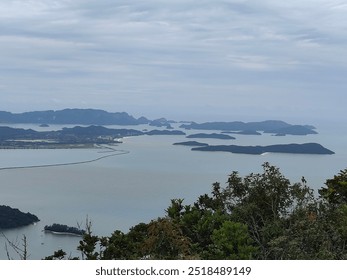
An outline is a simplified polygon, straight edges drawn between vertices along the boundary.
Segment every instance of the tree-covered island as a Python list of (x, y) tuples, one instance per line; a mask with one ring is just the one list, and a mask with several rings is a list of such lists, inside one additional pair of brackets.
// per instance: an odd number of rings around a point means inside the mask
[(225, 152), (245, 154), (251, 154), (258, 155), (266, 153), (280, 153), (303, 154), (319, 154), (324, 155), (322, 154), (329, 155), (334, 154), (334, 152), (328, 149), (317, 143), (305, 143), (303, 144), (283, 144), (263, 146), (251, 146), (229, 145), (210, 145), (192, 148), (192, 151), (200, 151), (221, 152)]
[(49, 232), (62, 234), (66, 234), (77, 235), (82, 236), (86, 231), (82, 229), (76, 228), (78, 227), (73, 227), (61, 224), (59, 224), (55, 223), (51, 225), (47, 225), (44, 227), (44, 231)]
[(192, 134), (185, 137), (188, 138), (204, 138), (217, 139), (228, 140), (232, 140), (236, 138), (225, 134), (211, 133), (198, 133), (196, 134)]
[(25, 213), (21, 211), (18, 209), (10, 207), (11, 206), (0, 205), (0, 229), (6, 229), (20, 227), (29, 225), (39, 221), (38, 217), (37, 216), (30, 213)]

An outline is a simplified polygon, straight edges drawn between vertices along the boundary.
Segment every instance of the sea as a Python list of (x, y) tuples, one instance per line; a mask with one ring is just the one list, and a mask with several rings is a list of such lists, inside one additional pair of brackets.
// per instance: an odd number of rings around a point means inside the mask
[[(116, 229), (126, 233), (132, 226), (142, 222), (146, 223), (165, 215), (165, 210), (170, 204), (171, 199), (182, 198), (186, 204), (192, 204), (201, 194), (210, 193), (213, 182), (219, 182), (225, 187), (229, 175), (233, 171), (238, 171), (241, 176), (262, 171), (262, 163), (267, 162), (278, 167), (283, 174), (293, 183), (300, 182), (304, 176), (309, 186), (317, 192), (319, 188), (324, 187), (327, 179), (331, 178), (347, 167), (347, 131), (343, 124), (325, 123), (320, 126), (316, 124), (318, 134), (302, 136), (274, 136), (270, 134), (254, 135), (234, 135), (236, 140), (206, 139), (197, 139), (197, 141), (212, 144), (263, 145), (316, 142), (335, 152), (335, 155), (308, 155), (273, 153), (258, 155), (235, 154), (224, 152), (208, 152), (190, 151), (191, 147), (173, 145), (173, 143), (187, 141), (185, 136), (171, 136), (167, 135), (155, 136), (136, 136), (122, 139), (123, 143), (112, 146), (114, 151), (107, 148), (75, 149), (0, 149), (0, 205), (7, 205), (37, 215), (40, 221), (31, 225), (14, 229), (0, 230), (0, 259), (19, 259), (21, 254), (15, 251), (10, 243), (22, 249), (24, 236), (27, 243), (28, 259), (38, 260), (50, 255), (60, 249), (66, 251), (68, 257), (81, 257), (81, 253), (77, 250), (81, 237), (75, 236), (54, 234), (43, 231), (44, 226), (58, 223), (83, 228), (90, 223), (93, 234), (100, 236), (110, 236)], [(40, 130), (57, 130), (67, 126), (52, 125), (46, 129), (34, 124), (9, 124), (13, 127)], [(145, 125), (127, 127), (140, 130), (151, 130), (156, 128)], [(187, 135), (204, 131), (182, 129)], [(120, 128), (120, 126), (106, 126), (110, 128)], [(177, 130), (180, 124), (173, 124)], [(207, 131), (211, 133), (221, 131)]]

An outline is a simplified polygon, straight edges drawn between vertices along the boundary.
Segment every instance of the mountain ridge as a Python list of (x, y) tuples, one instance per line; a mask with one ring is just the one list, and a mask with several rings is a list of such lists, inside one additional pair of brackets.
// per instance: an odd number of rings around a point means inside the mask
[(35, 123), (58, 124), (73, 124), (96, 125), (131, 125), (146, 124), (150, 122), (147, 118), (144, 117), (136, 118), (125, 112), (118, 112), (112, 113), (98, 109), (65, 109), (54, 111), (55, 110), (35, 111), (19, 113), (13, 113), (4, 111), (0, 111), (0, 123)]
[[(86, 125), (134, 125), (147, 124), (160, 127), (165, 126), (169, 129), (174, 128), (170, 125), (175, 121), (173, 121), (162, 118), (151, 120), (145, 117), (136, 118), (126, 112), (116, 112), (112, 113), (99, 109), (90, 109), (66, 108), (68, 109), (56, 110), (34, 111), (19, 113), (13, 113), (5, 111), (0, 111), (0, 123), (21, 123), (46, 124), (63, 124)], [(223, 122), (205, 122), (203, 123), (191, 122), (187, 124), (181, 124), (180, 128), (188, 129), (207, 130), (234, 131), (262, 131), (265, 133), (300, 135), (317, 134), (314, 126), (308, 125), (293, 125), (280, 120), (264, 120), (266, 121), (250, 122), (235, 121)]]

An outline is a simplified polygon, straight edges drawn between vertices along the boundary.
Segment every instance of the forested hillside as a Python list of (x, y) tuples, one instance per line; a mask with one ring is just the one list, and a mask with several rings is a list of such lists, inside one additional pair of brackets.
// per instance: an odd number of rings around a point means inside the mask
[[(183, 199), (172, 199), (165, 216), (154, 219), (148, 223), (142, 223), (135, 225), (126, 233), (117, 230), (111, 235), (103, 238), (92, 234), (92, 225), (88, 223), (86, 233), (83, 237), (78, 248), (82, 253), (83, 259), (258, 259), (262, 260), (277, 259), (347, 259), (346, 243), (347, 239), (347, 170), (342, 171), (333, 178), (326, 181), (326, 187), (320, 189), (318, 198), (303, 178), (301, 182), (292, 184), (288, 179), (283, 176), (278, 168), (267, 163), (263, 163), (263, 173), (256, 174), (252, 173), (242, 178), (237, 172), (232, 172), (229, 176), (225, 187), (218, 183), (213, 183), (211, 194), (203, 194), (191, 205), (185, 204)], [(45, 259), (66, 259), (66, 253), (60, 250)]]

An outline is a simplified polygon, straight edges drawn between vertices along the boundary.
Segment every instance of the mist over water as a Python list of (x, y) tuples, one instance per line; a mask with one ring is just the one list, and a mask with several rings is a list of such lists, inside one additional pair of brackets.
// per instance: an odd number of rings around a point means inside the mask
[[(97, 161), (67, 166), (52, 166), (48, 167), (0, 170), (0, 184), (1, 198), (0, 203), (37, 215), (40, 220), (36, 225), (3, 231), (10, 240), (19, 240), (26, 234), (31, 259), (38, 259), (52, 254), (54, 250), (63, 249), (74, 256), (80, 256), (76, 249), (80, 238), (68, 236), (58, 236), (42, 232), (44, 226), (53, 223), (61, 223), (71, 226), (84, 225), (87, 216), (92, 223), (92, 229), (95, 234), (105, 236), (110, 235), (114, 230), (119, 229), (126, 232), (132, 226), (165, 215), (165, 210), (173, 198), (183, 198), (186, 204), (194, 202), (199, 195), (210, 192), (212, 184), (218, 180), (223, 187), (231, 171), (238, 171), (243, 176), (253, 172), (262, 172), (262, 164), (267, 161), (281, 169), (282, 173), (293, 182), (300, 182), (302, 175), (306, 178), (308, 185), (316, 190), (324, 186), (324, 181), (336, 174), (342, 169), (347, 168), (346, 134), (341, 127), (327, 126), (318, 127), (318, 135), (276, 137), (266, 134), (260, 136), (246, 135), (236, 135), (236, 140), (201, 139), (198, 141), (213, 144), (264, 145), (287, 143), (297, 143), (316, 142), (334, 151), (335, 155), (304, 155), (280, 154), (250, 155), (215, 152), (192, 152), (189, 147), (171, 145), (176, 142), (186, 141), (185, 136), (141, 136), (126, 138), (116, 148), (130, 153), (104, 158)], [(69, 150), (0, 150), (0, 168), (9, 167), (20, 167), (32, 165), (59, 164), (93, 160), (103, 155), (100, 149), (73, 149)], [(4, 238), (0, 236), (0, 259), (6, 259), (5, 242)], [(140, 130), (148, 127), (140, 126), (135, 128)], [(11, 252), (13, 258), (17, 257), (15, 253)], [(186, 133), (199, 133), (194, 130)]]

